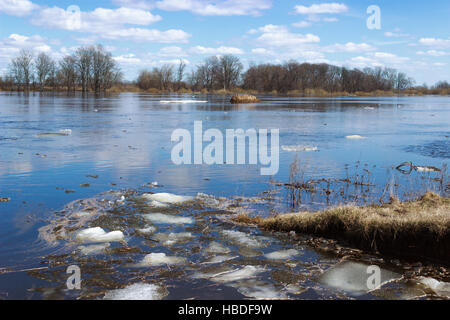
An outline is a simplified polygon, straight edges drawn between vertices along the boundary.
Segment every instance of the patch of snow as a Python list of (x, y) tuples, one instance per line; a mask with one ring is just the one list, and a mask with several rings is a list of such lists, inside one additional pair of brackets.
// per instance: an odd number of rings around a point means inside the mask
[(166, 290), (158, 285), (141, 283), (137, 283), (129, 286), (123, 289), (114, 290), (106, 293), (103, 299), (108, 300), (162, 300), (167, 294)]
[(169, 215), (160, 213), (155, 213), (151, 214), (146, 214), (142, 216), (147, 220), (156, 224), (179, 224), (177, 225), (184, 224), (193, 224), (194, 222), (193, 218)]
[(156, 266), (171, 265), (177, 265), (186, 263), (186, 259), (180, 257), (168, 256), (166, 254), (162, 253), (152, 253), (147, 255), (146, 255), (142, 261), (138, 264), (135, 266), (142, 267)]
[(156, 232), (157, 228), (153, 226), (150, 226), (148, 227), (135, 230), (137, 231), (144, 234), (154, 234), (152, 233)]
[(299, 145), (301, 146), (283, 146), (281, 147), (283, 151), (290, 152), (308, 152), (319, 151), (318, 147), (312, 146), (303, 146)]
[(225, 246), (217, 242), (212, 242), (204, 251), (205, 253), (214, 254), (226, 254), (231, 252), (231, 250)]
[(254, 278), (255, 277), (261, 273), (266, 271), (265, 269), (261, 267), (251, 266), (246, 266), (241, 269), (239, 269), (223, 273), (215, 276), (210, 279), (212, 281), (221, 283), (225, 283), (238, 281), (248, 279)]
[(167, 193), (158, 193), (154, 194), (144, 194), (142, 197), (147, 200), (152, 201), (156, 201), (157, 203), (168, 204), (180, 204), (186, 202), (192, 201), (194, 198), (189, 196), (181, 196), (173, 194)]
[(161, 233), (154, 235), (154, 238), (164, 245), (167, 246), (171, 246), (177, 243), (184, 242), (186, 242), (192, 239), (193, 239), (193, 237), (192, 233), (172, 233), (168, 234), (164, 233)]
[(278, 251), (266, 254), (265, 255), (266, 258), (273, 260), (286, 260), (291, 258), (300, 254), (299, 250), (291, 249), (290, 250), (286, 250)]
[(420, 278), (419, 279), (419, 283), (427, 287), (440, 296), (450, 297), (450, 283), (444, 282), (439, 281), (433, 278), (428, 278), (422, 277)]
[(354, 140), (358, 140), (365, 139), (367, 138), (359, 135), (350, 135), (345, 137), (347, 138), (345, 139)]
[(254, 248), (259, 248), (264, 247), (264, 244), (254, 237), (252, 237), (244, 233), (239, 231), (229, 230), (225, 230), (221, 232), (224, 236), (233, 242), (239, 245)]
[(93, 243), (114, 242), (124, 241), (124, 234), (120, 231), (114, 231), (107, 233), (100, 227), (91, 228), (80, 231), (76, 236), (76, 240), (83, 243)]

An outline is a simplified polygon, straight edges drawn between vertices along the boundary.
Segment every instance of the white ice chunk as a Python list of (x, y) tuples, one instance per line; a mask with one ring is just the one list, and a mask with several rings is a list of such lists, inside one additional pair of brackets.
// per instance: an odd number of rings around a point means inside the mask
[(144, 218), (149, 221), (158, 224), (193, 224), (194, 222), (193, 218), (169, 215), (160, 213), (154, 213), (152, 214), (147, 214), (143, 215)]
[(107, 233), (100, 227), (91, 228), (80, 231), (76, 236), (76, 240), (83, 243), (93, 243), (114, 242), (118, 242), (124, 240), (124, 234), (120, 231), (115, 231)]
[(182, 264), (186, 262), (186, 259), (180, 257), (168, 256), (166, 254), (162, 253), (153, 253), (146, 255), (142, 261), (138, 264), (135, 266), (140, 267), (158, 266), (169, 265), (175, 265)]
[(231, 284), (230, 286), (237, 289), (239, 293), (249, 298), (260, 300), (280, 300), (288, 298), (286, 294), (268, 283), (263, 282), (254, 280), (247, 280)]
[(208, 103), (208, 101), (192, 100), (163, 100), (159, 102), (163, 104), (184, 104), (201, 103)]
[(225, 246), (217, 242), (212, 242), (204, 251), (205, 253), (214, 254), (226, 254), (231, 252), (231, 250)]
[(272, 260), (286, 260), (291, 258), (300, 254), (301, 253), (297, 250), (293, 249), (288, 249), (290, 250), (286, 250), (278, 251), (266, 254), (265, 257)]
[(72, 130), (70, 129), (62, 129), (58, 131), (63, 134), (70, 135), (72, 134)]
[(233, 242), (239, 245), (254, 248), (260, 248), (264, 246), (264, 244), (254, 237), (252, 237), (244, 233), (239, 231), (229, 230), (225, 230), (221, 232), (223, 235)]
[(168, 204), (180, 204), (186, 202), (192, 201), (194, 198), (189, 196), (181, 196), (173, 194), (167, 193), (158, 193), (154, 194), (144, 194), (142, 197), (147, 200), (152, 201), (156, 201), (157, 203)]
[[(375, 289), (371, 287), (373, 284), (369, 278), (374, 275), (373, 271), (369, 268), (370, 266), (364, 264), (352, 262), (344, 262), (338, 264), (327, 271), (319, 277), (319, 282), (326, 285), (334, 288), (352, 293), (356, 295), (361, 295)], [(381, 269), (380, 280), (380, 287), (387, 283), (401, 278), (401, 275), (387, 270)]]
[(105, 243), (105, 244), (94, 245), (86, 246), (79, 246), (78, 248), (83, 255), (93, 255), (103, 253), (106, 249), (110, 247), (110, 245), (109, 243)]
[(347, 138), (345, 139), (356, 140), (366, 139), (367, 138), (359, 135), (350, 135), (345, 137)]
[(265, 271), (265, 269), (261, 267), (251, 266), (246, 266), (241, 269), (239, 269), (228, 272), (223, 273), (213, 277), (209, 280), (216, 282), (224, 283), (237, 281), (241, 280), (250, 279), (255, 277), (259, 274)]
[(129, 286), (123, 289), (120, 289), (107, 292), (104, 297), (105, 300), (162, 300), (167, 294), (166, 290), (158, 285), (141, 283), (137, 283)]
[(420, 278), (419, 279), (419, 283), (427, 287), (440, 296), (450, 297), (450, 283), (444, 282), (439, 281), (433, 278), (428, 278), (422, 277)]
[(192, 239), (193, 239), (193, 237), (192, 233), (172, 233), (168, 234), (164, 233), (160, 233), (155, 235), (154, 234), (154, 238), (166, 246), (171, 246), (177, 243), (187, 242), (188, 241)]
[(138, 229), (136, 230), (139, 232), (143, 234), (154, 234), (152, 233), (156, 232), (157, 228), (153, 226), (149, 226), (149, 227)]
[(211, 258), (204, 262), (202, 263), (205, 264), (217, 264), (232, 260), (238, 258), (238, 256), (223, 255), (219, 255)]
[(300, 145), (298, 146), (282, 146), (282, 150), (288, 152), (308, 152), (319, 151), (318, 147), (312, 146), (304, 146)]

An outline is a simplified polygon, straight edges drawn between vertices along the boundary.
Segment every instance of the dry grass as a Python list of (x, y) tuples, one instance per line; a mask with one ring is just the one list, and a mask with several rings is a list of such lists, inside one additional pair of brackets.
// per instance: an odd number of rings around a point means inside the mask
[(419, 200), (410, 202), (401, 202), (394, 200), (390, 204), (359, 207), (350, 206), (334, 208), (315, 213), (307, 212), (283, 215), (267, 218), (253, 218), (246, 216), (239, 216), (234, 219), (235, 222), (245, 224), (254, 224), (265, 230), (284, 232), (294, 231), (298, 233), (308, 234), (341, 240), (345, 240), (351, 244), (360, 248), (387, 254), (391, 254), (414, 257), (422, 257), (450, 264), (450, 199), (444, 198), (432, 193), (428, 193)]
[(261, 101), (255, 96), (251, 95), (236, 95), (232, 97), (230, 102), (234, 104), (251, 103), (256, 103)]

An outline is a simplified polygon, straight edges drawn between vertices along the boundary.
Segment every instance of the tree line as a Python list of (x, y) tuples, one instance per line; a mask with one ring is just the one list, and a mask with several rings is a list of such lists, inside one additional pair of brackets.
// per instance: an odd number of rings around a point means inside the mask
[(36, 57), (30, 50), (22, 50), (18, 56), (12, 59), (8, 67), (8, 73), (4, 78), (0, 78), (0, 85), (4, 89), (23, 91), (37, 90), (44, 91), (45, 89), (74, 91), (78, 89), (84, 92), (92, 91), (95, 92), (100, 92), (108, 90), (115, 84), (121, 82), (122, 76), (120, 69), (110, 53), (105, 50), (101, 45), (78, 48), (74, 54), (63, 57), (60, 61), (56, 61), (49, 55), (45, 53), (39, 53)]
[(310, 92), (332, 94), (346, 93), (351, 94), (360, 93), (369, 93), (379, 91), (400, 92), (409, 89), (417, 90), (421, 93), (450, 92), (450, 83), (442, 81), (431, 88), (424, 86), (414, 87), (414, 80), (405, 74), (394, 69), (378, 67), (374, 68), (354, 69), (325, 64), (300, 63), (292, 60), (282, 64), (251, 64), (246, 71), (238, 57), (231, 55), (209, 57), (186, 73), (187, 64), (183, 59), (177, 64), (167, 64), (140, 72), (136, 80), (129, 83), (123, 82), (121, 71), (113, 57), (101, 45), (78, 48), (74, 54), (65, 56), (59, 61), (54, 61), (46, 52), (34, 56), (31, 51), (22, 50), (18, 56), (12, 59), (6, 76), (0, 79), (0, 89), (26, 91), (35, 90), (47, 90), (88, 91), (99, 92), (106, 91), (118, 84), (127, 90), (131, 87), (137, 87), (141, 90), (153, 90), (169, 92), (184, 90), (214, 92), (228, 92), (236, 89), (255, 92), (308, 94)]

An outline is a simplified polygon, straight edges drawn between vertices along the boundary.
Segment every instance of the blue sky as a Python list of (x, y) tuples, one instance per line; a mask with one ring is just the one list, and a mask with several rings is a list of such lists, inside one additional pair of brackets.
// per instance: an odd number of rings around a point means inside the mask
[[(213, 55), (234, 54), (240, 57), (245, 65), (262, 62), (279, 63), (292, 59), (302, 62), (325, 63), (358, 68), (381, 66), (392, 67), (405, 72), (417, 80), (417, 84), (427, 83), (431, 85), (440, 80), (450, 80), (450, 4), (448, 0), (421, 1), (417, 0), (401, 1), (374, 0), (320, 1), (286, 0), (104, 0), (98, 1), (0, 0), (0, 75), (7, 71), (8, 62), (22, 49), (32, 49), (35, 53), (47, 52), (56, 59), (73, 52), (78, 46), (101, 43), (109, 50), (120, 65), (127, 79), (135, 79), (139, 70), (167, 63), (176, 63), (182, 58), (191, 68), (207, 57)], [(379, 6), (381, 14), (381, 29), (368, 29), (367, 24), (368, 17), (367, 8), (372, 5)]]

